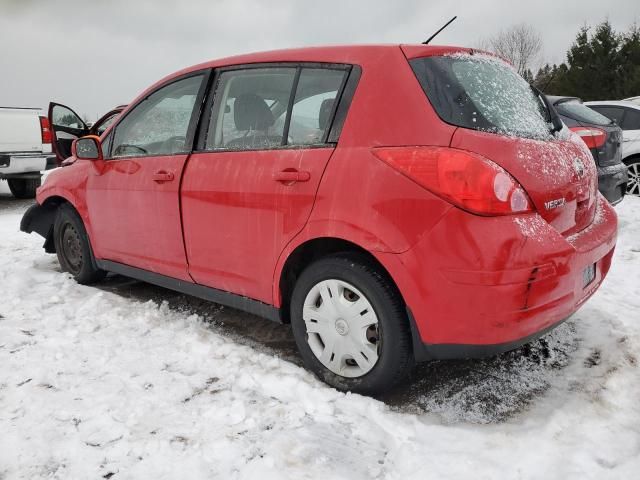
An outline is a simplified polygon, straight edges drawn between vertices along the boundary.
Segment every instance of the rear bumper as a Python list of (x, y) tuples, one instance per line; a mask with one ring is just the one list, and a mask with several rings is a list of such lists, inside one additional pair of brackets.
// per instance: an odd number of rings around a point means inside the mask
[(600, 193), (612, 204), (617, 204), (622, 200), (626, 192), (626, 187), (628, 176), (626, 164), (620, 163), (616, 165), (605, 167), (598, 167), (598, 185)]
[(27, 178), (30, 176), (39, 177), (41, 172), (47, 168), (48, 159), (51, 157), (51, 154), (6, 154), (0, 156), (0, 178), (8, 178), (20, 176), (22, 178)]
[[(389, 270), (399, 287), (413, 318), (414, 348), (417, 359), (475, 357), (497, 354), (515, 348), (544, 334), (577, 311), (597, 289), (608, 272), (616, 242), (617, 218), (611, 206), (599, 196), (596, 218), (592, 226), (566, 239), (535, 213), (518, 217), (478, 217), (453, 208), (431, 232), (409, 251), (396, 256), (399, 261), (389, 264)], [(585, 270), (595, 263), (595, 278), (585, 286), (583, 277)]]

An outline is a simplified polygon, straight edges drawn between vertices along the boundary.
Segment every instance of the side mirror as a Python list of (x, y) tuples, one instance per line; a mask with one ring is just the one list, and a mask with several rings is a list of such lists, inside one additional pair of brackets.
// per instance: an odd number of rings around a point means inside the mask
[(75, 140), (72, 144), (72, 155), (81, 160), (103, 160), (100, 138), (94, 135), (90, 135)]

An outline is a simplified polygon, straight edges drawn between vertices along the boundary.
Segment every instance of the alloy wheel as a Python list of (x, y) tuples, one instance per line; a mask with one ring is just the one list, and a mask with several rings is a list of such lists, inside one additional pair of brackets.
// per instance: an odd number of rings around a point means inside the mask
[(328, 279), (317, 283), (309, 292), (304, 300), (303, 317), (306, 328), (308, 345), (318, 360), (333, 373), (345, 377), (353, 378), (365, 375), (376, 365), (379, 357), (381, 339), (377, 314), (369, 300), (353, 285), (338, 279)]
[(640, 196), (640, 162), (636, 162), (628, 165), (628, 173), (627, 190), (627, 194), (632, 195)]

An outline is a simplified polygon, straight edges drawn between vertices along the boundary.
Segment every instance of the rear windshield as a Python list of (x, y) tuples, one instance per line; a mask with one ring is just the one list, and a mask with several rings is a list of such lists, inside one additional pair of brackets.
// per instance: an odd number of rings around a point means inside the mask
[(529, 138), (550, 138), (550, 128), (543, 104), (527, 82), (508, 64), (494, 57), (480, 54), (457, 54), (448, 56), (436, 56), (413, 59), (410, 64), (423, 89), (440, 118), (450, 124), (466, 128)]
[(554, 106), (558, 113), (567, 117), (571, 118), (580, 122), (604, 126), (612, 123), (610, 119), (603, 115), (595, 111), (583, 104), (578, 100), (571, 100), (559, 103)]

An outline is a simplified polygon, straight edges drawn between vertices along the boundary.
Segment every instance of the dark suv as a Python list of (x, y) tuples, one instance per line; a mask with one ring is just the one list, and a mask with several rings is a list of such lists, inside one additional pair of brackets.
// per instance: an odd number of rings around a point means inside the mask
[(568, 128), (578, 134), (588, 146), (594, 158), (598, 173), (598, 184), (600, 192), (611, 204), (617, 204), (622, 200), (626, 192), (627, 176), (627, 170), (622, 160), (622, 130), (614, 122), (583, 104), (581, 99), (575, 97), (547, 96), (562, 120)]

